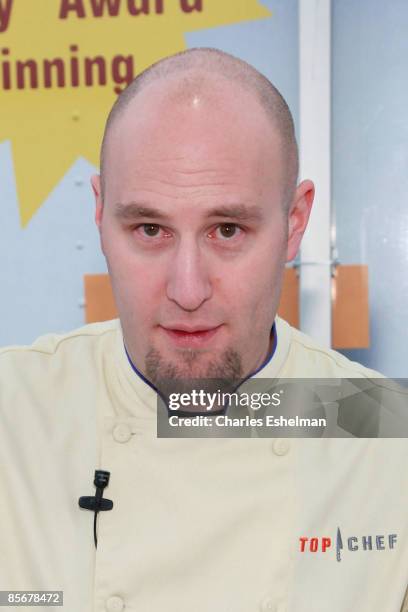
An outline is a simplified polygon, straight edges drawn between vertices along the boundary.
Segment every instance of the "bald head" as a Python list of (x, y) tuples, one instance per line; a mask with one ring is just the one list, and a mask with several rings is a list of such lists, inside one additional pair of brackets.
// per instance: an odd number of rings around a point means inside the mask
[(152, 85), (158, 85), (166, 91), (168, 104), (180, 105), (197, 101), (204, 97), (214, 110), (224, 102), (217, 94), (217, 82), (230, 82), (236, 89), (253, 97), (259, 104), (278, 137), (283, 169), (282, 201), (286, 209), (289, 205), (296, 185), (298, 170), (298, 153), (291, 113), (283, 97), (267, 78), (247, 63), (231, 55), (215, 49), (199, 48), (188, 50), (166, 58), (152, 65), (134, 79), (118, 98), (112, 108), (107, 121), (101, 149), (101, 184), (103, 197), (107, 180), (108, 153), (111, 134), (117, 122), (127, 114), (137, 110), (138, 96)]

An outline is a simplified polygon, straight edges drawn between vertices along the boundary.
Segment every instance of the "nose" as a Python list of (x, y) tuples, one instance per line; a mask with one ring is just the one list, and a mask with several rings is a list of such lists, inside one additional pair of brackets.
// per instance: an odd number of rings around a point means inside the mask
[(171, 300), (177, 303), (180, 308), (187, 311), (195, 311), (207, 300), (212, 296), (212, 287), (208, 270), (199, 246), (193, 236), (182, 239), (174, 252), (172, 257), (169, 263), (167, 287), (167, 297)]

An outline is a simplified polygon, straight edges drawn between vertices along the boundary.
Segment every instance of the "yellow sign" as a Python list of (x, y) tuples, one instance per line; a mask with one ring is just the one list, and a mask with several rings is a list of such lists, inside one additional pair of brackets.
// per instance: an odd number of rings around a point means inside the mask
[(184, 33), (271, 16), (270, 11), (255, 0), (0, 0), (0, 140), (11, 139), (22, 227), (26, 225), (56, 184), (79, 156), (83, 156), (94, 165), (98, 165), (98, 154), (104, 122), (115, 97), (135, 76), (149, 65), (163, 57), (185, 49)]

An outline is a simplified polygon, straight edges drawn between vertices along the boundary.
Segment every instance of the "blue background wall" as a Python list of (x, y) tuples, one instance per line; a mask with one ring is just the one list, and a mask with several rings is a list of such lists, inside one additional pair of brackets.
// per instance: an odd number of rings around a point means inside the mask
[(371, 349), (347, 351), (347, 356), (393, 377), (406, 377), (408, 372), (407, 314), (408, 310), (408, 38), (408, 3), (403, 0), (384, 2), (377, 0), (334, 0), (332, 16), (332, 190), (336, 215), (338, 251), (341, 263), (363, 263), (369, 266), (371, 322)]

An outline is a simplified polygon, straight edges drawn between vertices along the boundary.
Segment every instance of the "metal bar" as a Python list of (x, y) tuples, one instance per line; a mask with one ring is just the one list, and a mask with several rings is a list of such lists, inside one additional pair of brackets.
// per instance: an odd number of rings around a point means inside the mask
[[(330, 83), (331, 79), (331, 0), (299, 0), (300, 76), (300, 178), (311, 178), (316, 183), (316, 198), (309, 224), (302, 243), (300, 263), (305, 262), (305, 266), (301, 268), (301, 312), (300, 323), (301, 329), (327, 347), (331, 346), (331, 270), (332, 266), (330, 242), (331, 226), (330, 210), (331, 194), (331, 148), (330, 139), (331, 119), (330, 115), (331, 99)], [(308, 265), (309, 261), (320, 262), (319, 265)]]

